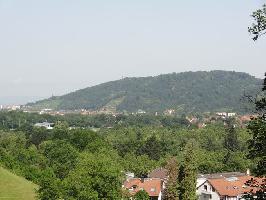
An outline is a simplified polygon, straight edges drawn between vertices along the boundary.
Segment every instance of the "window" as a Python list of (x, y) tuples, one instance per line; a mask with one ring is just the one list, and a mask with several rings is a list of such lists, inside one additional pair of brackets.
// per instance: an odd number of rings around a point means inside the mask
[(132, 188), (133, 190), (137, 189), (137, 185), (133, 185)]
[(155, 188), (151, 188), (151, 192), (155, 192)]
[(207, 191), (207, 185), (204, 185), (204, 190)]

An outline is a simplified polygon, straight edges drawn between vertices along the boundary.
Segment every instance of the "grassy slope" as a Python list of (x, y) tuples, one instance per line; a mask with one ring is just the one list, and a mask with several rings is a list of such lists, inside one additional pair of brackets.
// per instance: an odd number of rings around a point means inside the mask
[(13, 174), (7, 170), (0, 167), (0, 200), (4, 199), (7, 200), (31, 200), (35, 199), (35, 191), (36, 185), (28, 181), (21, 177), (17, 176)]

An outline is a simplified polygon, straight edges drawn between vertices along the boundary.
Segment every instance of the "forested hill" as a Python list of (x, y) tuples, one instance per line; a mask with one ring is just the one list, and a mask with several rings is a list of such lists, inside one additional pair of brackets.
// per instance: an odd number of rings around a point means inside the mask
[(260, 89), (261, 80), (254, 77), (246, 73), (226, 71), (212, 71), (208, 72), (201, 71), (197, 72), (189, 72), (166, 74), (153, 77), (127, 78), (109, 82), (79, 90), (59, 97), (54, 97), (31, 104), (32, 108), (47, 108), (68, 110), (81, 109), (87, 109), (96, 110), (105, 109), (110, 110), (135, 112), (140, 109), (147, 112), (162, 111), (169, 109), (174, 109), (183, 112), (227, 111), (245, 112), (247, 108), (245, 104), (241, 99), (243, 96), (244, 92), (251, 94)]

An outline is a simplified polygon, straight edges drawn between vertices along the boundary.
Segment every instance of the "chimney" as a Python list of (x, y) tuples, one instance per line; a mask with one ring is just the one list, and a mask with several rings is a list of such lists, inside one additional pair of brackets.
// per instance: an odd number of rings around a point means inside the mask
[(246, 174), (248, 176), (250, 176), (250, 169), (247, 169)]
[(144, 183), (145, 179), (144, 177), (141, 177), (141, 183)]

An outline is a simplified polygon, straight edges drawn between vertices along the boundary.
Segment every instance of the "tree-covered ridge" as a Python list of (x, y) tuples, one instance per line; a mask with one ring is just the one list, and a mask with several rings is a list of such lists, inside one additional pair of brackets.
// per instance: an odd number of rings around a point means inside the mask
[(34, 108), (47, 108), (71, 110), (78, 109), (84, 109), (99, 110), (103, 108), (113, 110), (135, 112), (140, 109), (148, 112), (163, 111), (167, 109), (174, 109), (181, 112), (187, 112), (224, 111), (246, 112), (247, 108), (241, 99), (245, 92), (251, 94), (259, 90), (259, 85), (261, 84), (261, 80), (245, 73), (226, 71), (212, 71), (208, 72), (202, 71), (194, 72), (174, 73), (152, 77), (130, 78), (125, 78), (120, 80), (104, 83), (96, 86), (90, 87), (73, 92), (63, 96), (54, 97), (31, 104)]

